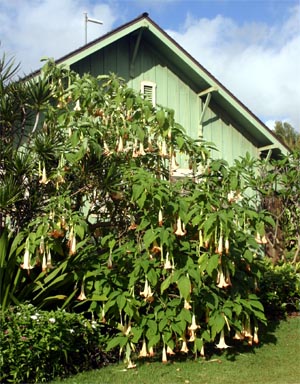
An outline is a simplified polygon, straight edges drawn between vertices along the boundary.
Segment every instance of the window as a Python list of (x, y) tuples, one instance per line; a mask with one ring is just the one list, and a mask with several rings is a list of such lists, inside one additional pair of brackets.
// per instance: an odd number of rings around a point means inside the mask
[(141, 93), (144, 95), (145, 99), (146, 99), (153, 103), (152, 104), (154, 107), (156, 104), (156, 85), (154, 82), (148, 81), (142, 81), (141, 84)]

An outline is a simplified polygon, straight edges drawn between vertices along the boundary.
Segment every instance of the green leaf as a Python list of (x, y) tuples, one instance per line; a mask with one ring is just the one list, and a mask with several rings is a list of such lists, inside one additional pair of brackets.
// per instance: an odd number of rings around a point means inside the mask
[(191, 285), (190, 280), (187, 276), (182, 276), (178, 281), (178, 288), (180, 293), (183, 298), (187, 300), (190, 294), (191, 289)]
[(124, 336), (117, 336), (109, 341), (107, 345), (106, 350), (109, 351), (117, 347), (124, 347), (128, 341), (128, 338)]
[(209, 258), (206, 270), (209, 276), (212, 276), (213, 272), (218, 269), (219, 261), (220, 256), (217, 254), (215, 254)]
[(162, 295), (164, 291), (170, 286), (171, 280), (171, 276), (168, 276), (163, 282), (161, 285), (161, 293)]
[(160, 334), (156, 334), (147, 339), (149, 340), (148, 343), (148, 348), (150, 348), (156, 345), (160, 342)]

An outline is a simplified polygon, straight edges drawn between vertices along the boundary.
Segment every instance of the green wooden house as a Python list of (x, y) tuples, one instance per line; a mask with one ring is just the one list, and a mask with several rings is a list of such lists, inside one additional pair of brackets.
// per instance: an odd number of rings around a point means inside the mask
[(287, 154), (289, 150), (256, 116), (227, 89), (153, 21), (146, 13), (124, 25), (57, 60), (57, 64), (64, 64), (81, 74), (88, 72), (95, 76), (113, 72), (124, 78), (130, 87), (147, 95), (153, 102), (175, 110), (175, 118), (186, 130), (188, 134), (194, 138), (202, 137), (207, 141), (214, 143), (219, 150), (211, 155), (216, 158), (223, 158), (231, 164), (237, 158), (245, 155), (247, 151), (252, 157), (267, 156), (278, 157), (281, 153)]

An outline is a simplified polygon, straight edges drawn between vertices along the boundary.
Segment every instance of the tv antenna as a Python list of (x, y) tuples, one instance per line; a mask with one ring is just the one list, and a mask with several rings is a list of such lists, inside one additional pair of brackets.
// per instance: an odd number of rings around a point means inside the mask
[(90, 18), (88, 16), (87, 12), (84, 12), (85, 31), (85, 44), (87, 44), (87, 26), (88, 22), (92, 22), (93, 23), (102, 25), (103, 23), (102, 21)]

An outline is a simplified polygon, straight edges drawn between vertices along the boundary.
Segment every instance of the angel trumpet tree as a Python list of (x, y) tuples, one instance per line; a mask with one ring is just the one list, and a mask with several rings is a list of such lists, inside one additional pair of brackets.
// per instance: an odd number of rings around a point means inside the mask
[[(15, 263), (11, 268), (20, 279), (19, 295), (40, 306), (50, 305), (84, 311), (103, 322), (110, 329), (107, 349), (119, 348), (126, 355), (130, 366), (134, 366), (129, 353), (142, 344), (144, 355), (146, 343), (150, 355), (169, 346), (175, 353), (179, 350), (201, 352), (204, 344), (215, 343), (225, 323), (224, 314), (234, 329), (242, 329), (244, 320), (248, 315), (253, 325), (265, 321), (263, 310), (252, 283), (259, 274), (259, 263), (255, 255), (263, 250), (255, 241), (256, 232), (263, 234), (263, 226), (271, 225), (272, 221), (266, 212), (255, 205), (259, 200), (254, 193), (243, 193), (250, 188), (251, 158), (244, 158), (230, 167), (225, 161), (211, 158), (212, 144), (192, 139), (177, 122), (174, 111), (150, 103), (115, 75), (102, 75), (95, 78), (88, 74), (82, 76), (48, 62), (32, 86), (35, 91), (42, 89), (40, 121), (36, 130), (15, 149), (1, 141), (0, 186), (2, 220), (9, 235), (8, 244), (13, 243), (11, 249), (4, 253), (6, 258), (13, 256)], [(16, 123), (16, 127), (30, 127), (32, 117), (36, 112), (29, 97), (20, 106), (18, 116), (28, 117), (26, 124), (21, 120)], [(172, 175), (178, 164), (189, 173), (182, 177)], [(30, 280), (24, 271), (20, 271), (20, 267), (34, 269)], [(58, 168), (65, 181), (56, 187)], [(217, 346), (225, 348), (224, 331)], [(31, 266), (30, 257), (43, 260)], [(51, 253), (51, 269), (47, 263), (48, 249)], [(39, 251), (42, 236), (46, 250)], [(244, 199), (239, 200), (232, 190), (238, 191)], [(5, 192), (11, 191), (4, 203)], [(131, 324), (124, 333), (124, 324)]]

